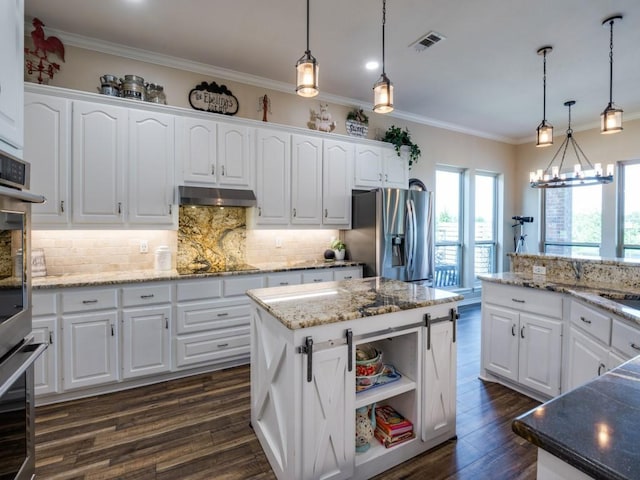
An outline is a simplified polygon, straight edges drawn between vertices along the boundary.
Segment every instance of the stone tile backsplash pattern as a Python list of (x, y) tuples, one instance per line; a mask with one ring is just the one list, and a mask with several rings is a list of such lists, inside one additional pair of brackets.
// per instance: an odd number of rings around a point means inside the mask
[(640, 290), (640, 262), (630, 260), (580, 257), (573, 258), (541, 254), (518, 254), (510, 253), (511, 267), (511, 272), (516, 273), (532, 274), (533, 266), (543, 266), (547, 269), (545, 276), (547, 280), (564, 284), (598, 288), (606, 288), (614, 290)]

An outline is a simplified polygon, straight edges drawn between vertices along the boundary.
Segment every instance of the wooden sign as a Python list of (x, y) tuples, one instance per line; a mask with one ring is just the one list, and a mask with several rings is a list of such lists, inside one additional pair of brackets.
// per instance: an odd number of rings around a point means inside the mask
[(239, 104), (237, 99), (225, 85), (218, 85), (215, 81), (209, 84), (205, 81), (190, 91), (189, 98), (189, 102), (193, 109), (204, 111), (218, 113), (226, 115), (234, 115), (238, 112)]

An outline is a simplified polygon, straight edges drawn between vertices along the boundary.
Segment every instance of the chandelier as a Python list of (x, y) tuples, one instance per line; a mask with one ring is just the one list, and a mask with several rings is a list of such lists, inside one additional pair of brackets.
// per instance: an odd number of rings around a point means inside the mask
[[(535, 172), (530, 172), (530, 187), (535, 188), (559, 188), (612, 183), (613, 179), (614, 167), (612, 163), (607, 165), (605, 175), (599, 162), (592, 165), (574, 138), (571, 126), (571, 107), (576, 103), (573, 99), (564, 103), (568, 110), (568, 127), (566, 133), (566, 137), (545, 169), (539, 169)], [(566, 173), (563, 168), (569, 146), (574, 153), (577, 159), (572, 171)], [(559, 162), (555, 163), (560, 153), (562, 153)]]

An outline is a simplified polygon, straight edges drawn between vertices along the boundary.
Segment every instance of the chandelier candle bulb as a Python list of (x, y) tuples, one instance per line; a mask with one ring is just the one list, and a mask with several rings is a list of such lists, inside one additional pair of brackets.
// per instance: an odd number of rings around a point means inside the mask
[(580, 177), (582, 172), (581, 171), (581, 164), (575, 164), (574, 167), (574, 173), (576, 177)]
[(613, 176), (614, 174), (614, 165), (612, 164), (608, 164), (607, 167), (606, 172), (607, 176)]
[(557, 166), (552, 166), (552, 177), (554, 178), (558, 178), (559, 174), (559, 167)]
[(594, 165), (595, 175), (597, 176), (601, 176), (603, 172), (601, 163), (597, 163)]

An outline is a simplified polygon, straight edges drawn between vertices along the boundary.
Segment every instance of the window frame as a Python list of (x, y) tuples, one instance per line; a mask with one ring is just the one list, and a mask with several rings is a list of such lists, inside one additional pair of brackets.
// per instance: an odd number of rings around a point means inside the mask
[(626, 167), (633, 165), (640, 165), (640, 159), (635, 160), (627, 160), (617, 162), (616, 197), (617, 210), (616, 219), (616, 256), (619, 258), (626, 258), (625, 254), (627, 250), (640, 251), (640, 244), (624, 244), (624, 224), (625, 210), (624, 193), (625, 173)]
[[(455, 247), (457, 250), (457, 284), (445, 286), (452, 288), (460, 288), (463, 286), (464, 270), (464, 263), (463, 259), (464, 251), (464, 236), (465, 232), (464, 228), (465, 220), (464, 202), (465, 194), (465, 188), (464, 190), (466, 169), (440, 165), (435, 168), (436, 184), (436, 189), (438, 188), (437, 183), (437, 176), (438, 172), (443, 172), (456, 173), (458, 176), (458, 189), (459, 193), (458, 204), (458, 239), (456, 242), (452, 241), (438, 242), (437, 235), (434, 235), (434, 253), (437, 251), (438, 247)], [(435, 284), (435, 271), (437, 267), (434, 254), (434, 288), (442, 288)], [(437, 233), (437, 210), (434, 222), (434, 228)], [(437, 209), (437, 190), (434, 201)]]
[(477, 181), (478, 177), (490, 177), (493, 181), (492, 198), (493, 210), (493, 218), (492, 241), (480, 241), (476, 240), (476, 223), (477, 211), (475, 211), (475, 206), (477, 203), (474, 198), (474, 215), (473, 222), (474, 234), (473, 238), (474, 244), (473, 258), (474, 282), (476, 285), (482, 283), (477, 277), (478, 273), (475, 271), (476, 263), (476, 247), (481, 246), (490, 245), (490, 257), (489, 274), (496, 273), (497, 267), (498, 226), (498, 215), (499, 211), (498, 204), (498, 187), (499, 175), (493, 172), (477, 171), (474, 176), (474, 196), (477, 194)]

